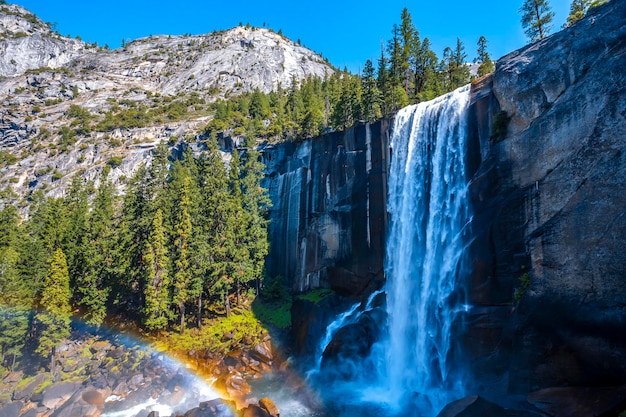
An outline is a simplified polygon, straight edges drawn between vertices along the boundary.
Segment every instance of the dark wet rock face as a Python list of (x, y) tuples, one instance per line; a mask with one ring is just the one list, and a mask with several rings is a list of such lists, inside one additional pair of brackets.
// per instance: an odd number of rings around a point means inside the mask
[(524, 410), (517, 410), (507, 409), (478, 396), (469, 396), (453, 402), (447, 405), (436, 417), (526, 417), (541, 417), (542, 413)]
[(386, 176), (388, 161), (388, 120), (369, 125), (359, 125), (344, 132), (338, 132), (296, 143), (286, 143), (264, 150), (264, 161), (267, 166), (267, 185), (272, 201), (270, 235), (271, 247), (267, 267), (271, 276), (281, 275), (295, 292), (301, 292), (318, 288), (331, 288), (340, 294), (355, 296), (370, 292), (383, 280), (382, 265), (386, 224)]

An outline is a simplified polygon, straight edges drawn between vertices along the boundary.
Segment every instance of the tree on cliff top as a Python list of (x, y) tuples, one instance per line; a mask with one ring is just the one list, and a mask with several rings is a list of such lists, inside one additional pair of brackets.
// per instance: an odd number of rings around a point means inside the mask
[(547, 0), (525, 0), (519, 10), (521, 14), (521, 22), (526, 34), (532, 43), (545, 38), (551, 29), (551, 25), (554, 15), (549, 5)]
[(481, 77), (495, 70), (495, 66), (489, 55), (487, 51), (487, 39), (481, 35), (477, 43), (478, 48), (477, 51), (478, 55), (474, 62), (480, 64), (478, 68), (478, 76)]
[(570, 13), (563, 27), (569, 27), (571, 26), (583, 18), (589, 7), (590, 0), (573, 0), (570, 7)]

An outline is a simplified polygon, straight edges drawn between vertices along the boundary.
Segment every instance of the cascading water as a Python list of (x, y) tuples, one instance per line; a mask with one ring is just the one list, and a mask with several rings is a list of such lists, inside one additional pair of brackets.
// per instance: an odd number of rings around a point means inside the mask
[(389, 389), (390, 403), (402, 406), (414, 394), (424, 398), (422, 406), (435, 413), (449, 401), (462, 396), (463, 385), (453, 367), (453, 342), (451, 338), (465, 299), (459, 287), (459, 278), (465, 271), (463, 263), (464, 247), (467, 242), (466, 225), (470, 219), (465, 168), (469, 85), (437, 99), (402, 109), (396, 117), (391, 143), (393, 155), (390, 171), (388, 208), (391, 220), (386, 252), (388, 338), (385, 342), (385, 368), (383, 374), (385, 384)]
[[(434, 100), (402, 109), (396, 116), (391, 139), (392, 159), (389, 175), (388, 210), (390, 214), (390, 225), (385, 258), (387, 324), (377, 342), (371, 347), (369, 357), (358, 359), (360, 372), (346, 379), (334, 381), (330, 402), (341, 416), (366, 415), (371, 410), (376, 410), (373, 415), (434, 416), (447, 403), (463, 396), (463, 374), (453, 338), (465, 307), (461, 280), (467, 273), (464, 258), (464, 249), (470, 237), (467, 225), (470, 220), (465, 162), (466, 157), (467, 113), (470, 86), (466, 86)], [(345, 364), (346, 369), (355, 369), (354, 364)], [(347, 315), (354, 316), (354, 307)]]

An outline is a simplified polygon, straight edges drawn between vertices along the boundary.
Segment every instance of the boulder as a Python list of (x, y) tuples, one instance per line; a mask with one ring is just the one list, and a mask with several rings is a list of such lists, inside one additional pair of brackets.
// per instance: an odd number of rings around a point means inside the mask
[(250, 356), (259, 361), (264, 363), (271, 364), (273, 359), (272, 348), (271, 343), (268, 341), (260, 343), (254, 347), (254, 349), (250, 352)]
[(243, 377), (236, 373), (229, 373), (229, 374), (222, 376), (214, 383), (214, 387), (219, 391), (224, 392), (240, 406), (246, 405), (245, 397), (251, 392), (251, 387)]
[(280, 412), (278, 408), (275, 404), (270, 398), (264, 397), (260, 399), (258, 403), (261, 408), (265, 410), (268, 414), (274, 417), (278, 417), (280, 416)]
[(184, 417), (235, 417), (236, 415), (233, 411), (234, 405), (227, 401), (220, 399), (213, 399), (215, 400), (205, 401), (200, 403), (198, 407), (188, 411), (184, 415)]
[(18, 417), (22, 408), (24, 405), (24, 403), (20, 401), (16, 401), (5, 405), (2, 407), (0, 407), (0, 417)]
[(43, 395), (42, 403), (46, 408), (54, 410), (60, 407), (64, 403), (72, 397), (82, 384), (77, 382), (63, 382), (52, 385), (44, 390)]
[(41, 373), (41, 374), (36, 375), (34, 379), (30, 382), (24, 386), (20, 388), (16, 388), (13, 394), (13, 400), (17, 401), (22, 400), (30, 399), (31, 396), (36, 388), (42, 384), (48, 377), (46, 374)]
[(98, 390), (92, 389), (88, 389), (82, 393), (82, 399), (85, 403), (99, 407), (103, 407), (105, 402), (105, 396), (103, 392)]
[(248, 407), (244, 408), (241, 412), (241, 416), (244, 417), (271, 417), (271, 415), (264, 409), (257, 405), (249, 405)]
[(541, 414), (529, 411), (521, 410), (513, 410), (507, 409), (489, 401), (479, 396), (473, 395), (455, 401), (445, 406), (436, 417), (541, 417)]

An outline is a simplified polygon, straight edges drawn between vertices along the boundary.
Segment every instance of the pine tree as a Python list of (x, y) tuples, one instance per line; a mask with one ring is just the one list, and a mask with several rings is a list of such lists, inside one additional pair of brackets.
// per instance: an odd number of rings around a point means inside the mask
[(161, 209), (158, 209), (155, 214), (150, 235), (146, 244), (144, 255), (145, 269), (145, 276), (144, 295), (145, 299), (144, 312), (144, 323), (147, 329), (152, 330), (162, 330), (168, 325), (168, 307), (170, 303), (169, 293), (171, 284), (168, 268), (169, 260), (167, 253), (165, 231), (163, 225), (163, 214)]
[(363, 118), (367, 121), (374, 121), (382, 117), (380, 106), (380, 92), (376, 84), (375, 71), (371, 60), (367, 60), (364, 66), (361, 79), (361, 83), (363, 90), (361, 107), (363, 112)]
[(18, 211), (16, 207), (17, 199), (17, 195), (10, 189), (8, 190), (3, 190), (0, 194), (0, 207), (3, 207), (0, 211), (0, 248), (7, 247), (14, 247), (17, 242), (17, 236), (19, 217)]
[(473, 61), (476, 63), (480, 63), (478, 70), (478, 76), (481, 77), (495, 70), (495, 66), (489, 55), (487, 51), (487, 39), (481, 35), (477, 43), (477, 51), (478, 57)]
[(403, 86), (408, 97), (411, 96), (411, 83), (412, 79), (410, 71), (411, 69), (411, 61), (416, 52), (419, 48), (419, 34), (413, 23), (411, 15), (408, 9), (404, 8), (401, 14), (401, 18), (400, 33), (402, 42), (401, 51), (401, 61), (400, 70), (403, 80)]
[(256, 280), (257, 291), (264, 272), (265, 258), (269, 252), (267, 211), (272, 204), (266, 189), (262, 187), (261, 183), (264, 177), (265, 165), (261, 162), (259, 152), (250, 146), (245, 154), (242, 172), (243, 206), (247, 219), (247, 226), (244, 232), (244, 241), (250, 266), (244, 269), (247, 273), (240, 278), (240, 284), (246, 284)]
[(77, 277), (83, 275), (85, 263), (84, 248), (87, 241), (86, 237), (87, 223), (87, 215), (89, 208), (89, 195), (92, 188), (91, 184), (87, 184), (80, 175), (75, 175), (72, 179), (71, 185), (66, 196), (63, 200), (64, 209), (67, 214), (67, 234), (62, 245), (63, 250), (66, 255), (71, 282), (74, 282)]
[(303, 137), (312, 137), (320, 134), (324, 123), (324, 104), (320, 97), (321, 90), (318, 79), (307, 78), (303, 83), (301, 91), (302, 102), (305, 110), (300, 121), (300, 135)]
[(106, 308), (113, 279), (117, 268), (116, 264), (119, 258), (115, 253), (114, 196), (114, 190), (111, 182), (105, 178), (100, 185), (93, 202), (93, 207), (88, 217), (87, 238), (84, 244), (83, 251), (85, 255), (84, 273), (76, 278), (76, 288), (75, 293), (78, 298), (78, 304), (84, 308), (84, 314), (86, 323), (97, 326), (101, 325), (107, 313)]
[(389, 80), (392, 86), (402, 85), (403, 73), (402, 75), (403, 59), (402, 36), (400, 31), (400, 27), (395, 23), (392, 28), (392, 38), (388, 41), (387, 50), (389, 57)]
[(49, 267), (49, 261), (57, 248), (62, 248), (65, 240), (68, 218), (62, 199), (45, 198), (43, 193), (35, 192), (33, 196), (33, 202), (30, 207), (29, 218), (24, 227), (23, 237), (16, 243), (15, 248), (19, 255), (20, 262), (18, 266), (19, 276), (25, 281), (24, 290), (29, 292), (25, 297), (33, 301), (42, 289)]
[(180, 174), (182, 183), (180, 189), (178, 201), (176, 205), (174, 229), (174, 268), (173, 287), (174, 291), (172, 300), (179, 310), (180, 318), (180, 333), (183, 333), (185, 325), (185, 306), (192, 296), (193, 296), (190, 264), (189, 243), (192, 237), (191, 200), (191, 176), (181, 168), (175, 172), (184, 171)]
[(430, 46), (430, 39), (424, 38), (419, 47), (414, 58), (414, 83), (417, 101), (426, 101), (432, 99), (441, 93), (438, 88), (437, 81), (437, 77), (439, 73), (438, 68), (438, 59), (436, 55), (432, 50)]
[(391, 98), (392, 86), (390, 80), (388, 68), (388, 59), (385, 53), (384, 47), (381, 46), (381, 55), (377, 62), (378, 66), (377, 82), (378, 88), (381, 93), (382, 98), (381, 103), (381, 110), (383, 118), (391, 115), (393, 106)]
[(115, 303), (126, 307), (127, 312), (139, 313), (138, 309), (144, 304), (143, 298), (144, 292), (142, 276), (145, 266), (144, 252), (154, 216), (151, 209), (147, 187), (147, 169), (142, 164), (130, 180), (123, 202), (121, 219), (118, 226), (116, 244), (125, 256), (118, 258), (118, 267), (124, 271), (117, 277), (111, 288), (113, 299)]
[(223, 261), (225, 257), (224, 244), (226, 238), (228, 218), (231, 211), (231, 198), (226, 168), (222, 160), (216, 140), (213, 138), (207, 141), (207, 150), (198, 162), (199, 166), (199, 198), (201, 205), (200, 219), (197, 228), (197, 237), (192, 244), (192, 265), (195, 277), (200, 277), (200, 282), (195, 281), (195, 285), (200, 287), (197, 298), (198, 312), (197, 319), (199, 328), (202, 324), (204, 295), (214, 296), (222, 291), (220, 280), (223, 275)]
[(544, 38), (548, 35), (551, 28), (551, 24), (555, 14), (552, 12), (547, 0), (524, 0), (524, 2), (520, 8), (522, 26), (524, 29), (526, 34), (531, 42), (535, 42)]
[(247, 220), (243, 208), (243, 191), (241, 177), (241, 163), (238, 150), (234, 150), (229, 165), (229, 181), (230, 197), (223, 203), (225, 208), (225, 223), (222, 233), (221, 247), (217, 253), (218, 265), (213, 286), (214, 290), (223, 296), (226, 315), (230, 317), (230, 307), (229, 296), (234, 286), (238, 292), (240, 283), (246, 273), (245, 268), (249, 266), (247, 249), (244, 244), (245, 225)]
[(334, 127), (341, 129), (345, 129), (353, 125), (362, 118), (362, 111), (361, 107), (362, 101), (362, 92), (360, 79), (345, 72), (340, 82), (341, 86), (341, 91), (339, 99), (335, 106), (332, 119)]
[(588, 10), (591, 4), (591, 0), (573, 0), (570, 6), (570, 13), (567, 18), (566, 22), (563, 27), (569, 27), (573, 25), (584, 17)]
[(467, 55), (463, 44), (459, 37), (457, 39), (456, 46), (454, 52), (453, 58), (454, 66), (454, 73), (453, 78), (452, 89), (455, 89), (466, 84), (470, 82), (470, 74), (469, 69), (467, 65)]
[(41, 311), (34, 317), (41, 330), (39, 340), (39, 345), (36, 351), (43, 356), (51, 358), (50, 370), (54, 377), (55, 353), (55, 348), (61, 340), (69, 336), (70, 332), (70, 324), (71, 312), (70, 301), (71, 295), (69, 281), (69, 276), (66, 257), (61, 249), (56, 249), (50, 261), (50, 265), (45, 280), (40, 302)]
[(9, 369), (14, 370), (17, 358), (22, 356), (26, 344), (29, 327), (29, 309), (21, 306), (10, 306), (0, 303), (0, 353), (1, 355), (0, 364), (4, 364), (11, 356), (11, 364)]

